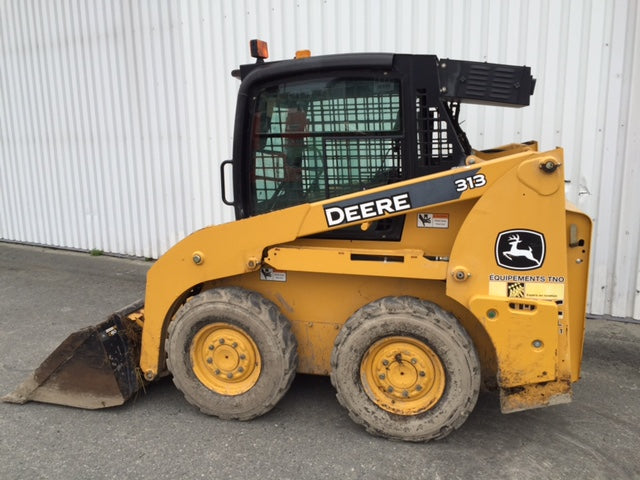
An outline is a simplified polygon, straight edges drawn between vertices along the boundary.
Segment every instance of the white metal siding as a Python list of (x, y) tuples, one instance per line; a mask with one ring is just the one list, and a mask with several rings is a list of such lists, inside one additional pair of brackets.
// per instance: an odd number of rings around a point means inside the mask
[(228, 73), (239, 64), (250, 62), (247, 43), (250, 38), (268, 39), (273, 59), (292, 57), (296, 49), (310, 48), (314, 54), (366, 51), (434, 53), (442, 57), (531, 65), (538, 83), (531, 107), (516, 109), (465, 106), (463, 123), (474, 147), (486, 148), (514, 141), (538, 139), (543, 149), (561, 145), (566, 149), (568, 196), (596, 220), (589, 312), (640, 319), (640, 170), (637, 159), (640, 116), (640, 11), (635, 0), (538, 1), (246, 0), (175, 1), (95, 0), (0, 0), (0, 239), (156, 257), (193, 230), (232, 219), (232, 211), (220, 201), (219, 163), (230, 157), (235, 99), (238, 83)]

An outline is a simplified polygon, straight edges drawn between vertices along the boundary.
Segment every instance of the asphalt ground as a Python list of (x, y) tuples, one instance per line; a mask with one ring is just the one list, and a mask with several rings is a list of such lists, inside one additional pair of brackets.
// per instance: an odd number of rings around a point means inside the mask
[[(0, 478), (5, 479), (238, 478), (283, 479), (450, 479), (599, 479), (640, 478), (640, 324), (588, 319), (583, 364), (583, 379), (575, 385), (574, 402), (569, 404), (505, 415), (500, 413), (496, 394), (482, 392), (476, 407), (464, 426), (443, 440), (424, 444), (411, 444), (372, 437), (353, 422), (337, 402), (330, 382), (325, 377), (299, 376), (283, 400), (270, 413), (249, 422), (222, 421), (202, 414), (185, 401), (168, 377), (122, 407), (92, 411), (35, 403), (17, 405), (0, 403)], [(14, 389), (69, 333), (104, 319), (108, 314), (142, 297), (148, 262), (0, 243), (0, 396)]]

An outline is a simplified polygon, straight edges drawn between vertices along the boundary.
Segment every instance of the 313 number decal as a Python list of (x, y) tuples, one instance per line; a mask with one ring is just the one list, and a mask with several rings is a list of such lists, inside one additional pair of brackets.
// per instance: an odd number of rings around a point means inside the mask
[(484, 174), (475, 174), (477, 175), (470, 176), (463, 178), (455, 180), (456, 190), (458, 192), (463, 192), (469, 189), (473, 189), (485, 186), (487, 183), (486, 178)]

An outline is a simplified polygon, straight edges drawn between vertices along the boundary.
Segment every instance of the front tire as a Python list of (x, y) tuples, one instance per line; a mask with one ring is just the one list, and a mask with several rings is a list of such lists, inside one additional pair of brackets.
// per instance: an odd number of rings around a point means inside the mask
[(331, 381), (337, 391), (337, 399), (348, 411), (352, 419), (363, 425), (370, 433), (388, 438), (416, 442), (442, 438), (462, 425), (474, 407), (478, 397), (480, 382), (480, 365), (473, 343), (455, 317), (435, 304), (410, 297), (387, 297), (367, 305), (358, 311), (347, 321), (336, 340), (331, 362), (332, 366)]
[(174, 383), (183, 393), (188, 401), (205, 413), (224, 419), (249, 420), (270, 411), (284, 395), (290, 386), (295, 375), (297, 363), (297, 345), (289, 322), (275, 305), (257, 293), (234, 287), (207, 290), (193, 297), (182, 306), (169, 326), (168, 337), (165, 343), (168, 367), (173, 376)]

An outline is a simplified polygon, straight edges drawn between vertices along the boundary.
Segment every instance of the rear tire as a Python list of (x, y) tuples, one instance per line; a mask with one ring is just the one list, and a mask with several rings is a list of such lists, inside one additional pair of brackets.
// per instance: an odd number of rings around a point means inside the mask
[(234, 287), (208, 290), (197, 295), (180, 308), (170, 326), (165, 344), (168, 368), (173, 375), (173, 381), (190, 403), (196, 406), (204, 413), (224, 419), (250, 420), (265, 413), (272, 409), (288, 390), (295, 375), (297, 363), (297, 345), (289, 322), (275, 305), (257, 293)]
[(352, 419), (366, 428), (370, 433), (388, 438), (416, 442), (442, 438), (462, 425), (474, 407), (478, 397), (480, 382), (480, 366), (474, 345), (455, 317), (435, 304), (410, 297), (387, 297), (367, 305), (355, 313), (346, 323), (337, 337), (331, 360), (332, 369), (331, 380), (337, 391), (337, 399), (348, 411)]

